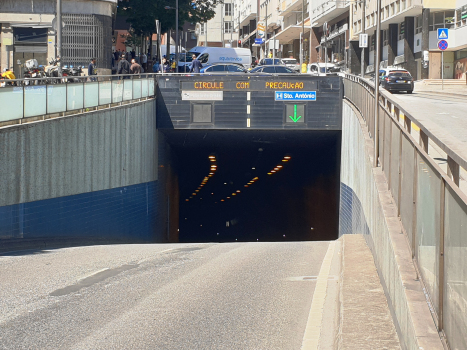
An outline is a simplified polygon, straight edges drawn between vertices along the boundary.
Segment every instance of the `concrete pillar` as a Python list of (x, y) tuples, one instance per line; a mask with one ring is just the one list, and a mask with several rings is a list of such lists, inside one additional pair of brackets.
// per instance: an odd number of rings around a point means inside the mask
[(13, 28), (7, 23), (2, 23), (1, 39), (1, 47), (0, 45), (1, 53), (1, 60), (0, 65), (2, 70), (8, 66), (13, 67), (13, 52), (7, 51), (7, 47), (8, 48), (13, 46)]
[(405, 17), (405, 22), (404, 45), (404, 57), (405, 59), (404, 68), (408, 70), (415, 79), (417, 79), (417, 64), (415, 60), (414, 51), (414, 23), (415, 17)]
[(318, 62), (319, 60), (319, 53), (316, 48), (320, 43), (319, 40), (319, 28), (312, 28), (310, 35), (310, 63)]
[(397, 56), (398, 33), (398, 25), (397, 23), (395, 24), (389, 24), (388, 35), (388, 66), (389, 66), (393, 65), (395, 57)]
[(349, 46), (350, 46), (349, 55), (349, 68), (351, 73), (353, 74), (360, 75), (361, 73), (361, 50), (362, 50), (359, 46), (359, 41), (350, 41)]
[[(422, 53), (422, 58), (423, 59), (423, 55), (423, 51), (429, 51), (429, 31), (430, 9), (428, 9), (424, 8), (422, 14), (423, 18), (422, 23), (422, 41), (421, 45)], [(423, 68), (423, 60), (422, 59), (422, 61), (421, 76), (419, 79), (428, 79), (429, 75), (429, 64), (427, 64), (427, 68)]]
[[(375, 28), (374, 34), (375, 46), (374, 57), (374, 61), (375, 73), (377, 74), (379, 70), (379, 66), (380, 62), (376, 62), (376, 45), (377, 41), (376, 34), (377, 36), (376, 29)], [(379, 34), (380, 36), (380, 44), (381, 42), (380, 49), (380, 56), (382, 61), (383, 53), (383, 32), (381, 29)]]

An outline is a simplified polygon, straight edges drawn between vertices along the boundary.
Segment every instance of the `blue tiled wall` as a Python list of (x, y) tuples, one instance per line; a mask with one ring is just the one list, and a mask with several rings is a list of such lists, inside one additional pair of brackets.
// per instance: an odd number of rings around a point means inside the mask
[(370, 234), (362, 204), (358, 197), (352, 189), (341, 181), (340, 202), (339, 233), (339, 237), (345, 234), (361, 234), (366, 235)]
[(0, 207), (0, 237), (7, 238), (21, 237), (21, 231), (23, 238), (52, 237), (94, 237), (114, 239), (133, 239), (137, 241), (154, 241), (156, 228), (157, 192), (158, 182), (154, 181), (125, 187), (93, 192), (26, 203)]

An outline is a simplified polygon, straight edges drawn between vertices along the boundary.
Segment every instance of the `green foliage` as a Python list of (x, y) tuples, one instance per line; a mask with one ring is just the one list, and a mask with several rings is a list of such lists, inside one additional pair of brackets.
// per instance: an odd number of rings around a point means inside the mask
[[(128, 2), (119, 2), (118, 13), (129, 17), (126, 21), (130, 23), (135, 35), (149, 35), (156, 32), (155, 24), (155, 20), (160, 20), (162, 32), (165, 32), (171, 29), (175, 29), (175, 14), (176, 0), (128, 0)], [(197, 23), (198, 22), (205, 22), (213, 18), (215, 14), (215, 9), (217, 5), (223, 2), (223, 0), (179, 0), (179, 28), (181, 29), (185, 22)], [(170, 7), (174, 9), (167, 9), (164, 7)]]

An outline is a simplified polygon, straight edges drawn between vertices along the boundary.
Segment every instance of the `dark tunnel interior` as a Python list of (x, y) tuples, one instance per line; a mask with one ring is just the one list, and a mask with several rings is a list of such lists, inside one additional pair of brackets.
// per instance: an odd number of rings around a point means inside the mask
[(174, 168), (178, 176), (180, 198), (179, 219), (179, 242), (278, 241), (330, 240), (338, 238), (340, 171), (340, 131), (290, 131), (284, 130), (272, 131), (228, 130), (171, 130), (164, 132), (171, 149)]

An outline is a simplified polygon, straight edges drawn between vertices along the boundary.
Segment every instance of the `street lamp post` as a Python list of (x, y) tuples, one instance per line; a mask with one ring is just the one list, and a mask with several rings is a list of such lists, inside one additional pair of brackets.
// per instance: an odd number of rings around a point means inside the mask
[[(176, 26), (175, 51), (176, 73), (177, 71), (178, 73), (179, 53), (179, 2), (180, 1), (176, 0), (176, 7), (174, 8), (170, 6), (163, 7), (167, 10), (175, 10), (176, 12), (176, 22), (175, 26)], [(169, 35), (168, 43), (167, 47), (170, 48), (170, 37)]]
[(381, 21), (381, 0), (377, 0), (377, 16), (376, 39), (376, 48), (374, 68), (375, 76), (375, 109), (374, 114), (375, 114), (374, 137), (374, 158), (373, 163), (374, 167), (378, 167), (379, 147), (379, 84), (379, 68), (381, 57), (380, 48), (381, 50), (381, 37), (380, 33)]
[(62, 0), (57, 0), (57, 2), (56, 7), (57, 5), (56, 14), (56, 25), (57, 41), (56, 45), (57, 49), (57, 57), (58, 55), (60, 61), (58, 65), (58, 73), (60, 77), (62, 74), (62, 66), (61, 68), (62, 60)]
[[(364, 78), (365, 70), (365, 49), (366, 48), (362, 47), (361, 54), (361, 77)], [(365, 34), (365, 25), (366, 27), (365, 18), (366, 14), (365, 13), (366, 4), (366, 0), (363, 0), (362, 20), (362, 34)]]
[(303, 68), (302, 67), (305, 59), (304, 56), (304, 39), (305, 35), (304, 31), (305, 29), (304, 23), (305, 19), (304, 17), (305, 13), (304, 8), (305, 10), (305, 0), (302, 0), (302, 34), (300, 44), (301, 42), (301, 47), (300, 66), (300, 70), (302, 71)]
[[(175, 70), (176, 74), (178, 72), (179, 62), (179, 2), (180, 1), (176, 0), (176, 36), (175, 59), (175, 64), (176, 62), (175, 68), (176, 66)], [(170, 46), (170, 41), (169, 44)]]

